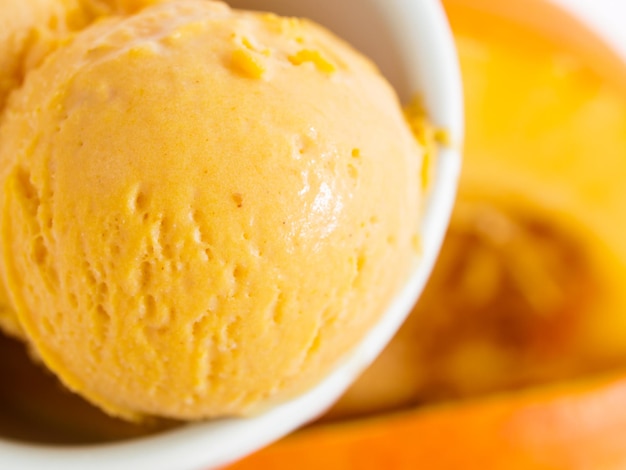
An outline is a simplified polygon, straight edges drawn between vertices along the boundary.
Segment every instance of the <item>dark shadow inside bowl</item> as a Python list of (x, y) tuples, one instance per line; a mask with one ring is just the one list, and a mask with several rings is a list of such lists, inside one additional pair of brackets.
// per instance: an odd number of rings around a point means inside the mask
[(172, 421), (156, 420), (139, 424), (134, 424), (110, 417), (78, 396), (65, 389), (53, 375), (32, 360), (23, 344), (0, 334), (0, 438), (23, 442), (59, 445), (84, 445), (119, 441), (159, 433), (180, 425)]

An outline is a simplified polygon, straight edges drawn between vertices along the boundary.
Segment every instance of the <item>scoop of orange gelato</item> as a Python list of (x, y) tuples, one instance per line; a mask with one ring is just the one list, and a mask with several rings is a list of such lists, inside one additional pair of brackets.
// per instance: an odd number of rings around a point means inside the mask
[(233, 10), (221, 3), (199, 0), (182, 0), (153, 5), (134, 14), (101, 19), (68, 39), (67, 44), (54, 50), (11, 96), (0, 123), (1, 236), (4, 277), (22, 328), (43, 362), (71, 389), (113, 414), (130, 418), (147, 414), (188, 419), (255, 413), (305, 390), (326, 375), (364, 336), (388, 306), (418, 262), (418, 225), (422, 198), (420, 180), (423, 151), (411, 133), (394, 92), (369, 61), (323, 28), (304, 20)]

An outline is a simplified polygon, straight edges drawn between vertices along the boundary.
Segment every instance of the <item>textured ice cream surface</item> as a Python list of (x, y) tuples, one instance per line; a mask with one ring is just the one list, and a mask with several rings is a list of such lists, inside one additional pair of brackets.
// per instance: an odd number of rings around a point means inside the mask
[[(71, 29), (86, 24), (86, 12), (80, 8), (77, 1), (69, 0), (62, 2), (58, 0), (3, 0), (0, 6), (0, 113), (12, 91), (19, 87), (28, 71), (39, 64), (50, 50), (52, 50)], [(0, 330), (18, 338), (23, 338), (23, 333), (4, 286), (0, 282)]]
[(70, 388), (111, 413), (125, 417), (155, 415), (187, 419), (255, 413), (305, 390), (331, 370), (363, 337), (383, 313), (418, 261), (422, 150), (413, 137), (394, 92), (370, 62), (327, 31), (307, 21), (233, 10), (221, 3), (189, 0), (157, 4), (130, 16), (102, 19), (80, 32), (28, 74), (22, 88), (13, 92), (0, 122), (1, 230), (5, 281), (24, 331), (45, 364)]
[[(136, 11), (142, 6), (157, 2), (159, 0), (3, 0), (0, 4), (0, 113), (4, 107), (9, 96), (14, 90), (19, 89), (26, 76), (32, 69), (37, 68), (50, 52), (63, 45), (72, 34), (84, 28), (100, 16)], [(0, 331), (24, 340), (24, 335), (5, 288), (0, 281)]]

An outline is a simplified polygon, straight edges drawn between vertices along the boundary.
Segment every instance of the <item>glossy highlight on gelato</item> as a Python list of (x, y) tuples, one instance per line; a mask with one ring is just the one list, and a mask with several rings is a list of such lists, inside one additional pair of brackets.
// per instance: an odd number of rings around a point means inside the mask
[(202, 0), (175, 1), (77, 4), (82, 19), (59, 34), (40, 60), (9, 86), (0, 120), (0, 181), (2, 269), (9, 313), (0, 315), (0, 326), (11, 323), (45, 365), (70, 389), (114, 415), (132, 420), (148, 415), (187, 419), (253, 414), (296, 395), (319, 381), (358, 343), (389, 305), (419, 261), (419, 217), (422, 201), (423, 148), (414, 137), (395, 94), (370, 61), (335, 36), (310, 21), (231, 9), (224, 3)]

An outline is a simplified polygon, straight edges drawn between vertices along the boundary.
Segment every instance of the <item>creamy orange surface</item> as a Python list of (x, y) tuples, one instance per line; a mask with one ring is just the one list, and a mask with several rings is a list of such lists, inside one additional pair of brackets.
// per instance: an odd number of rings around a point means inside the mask
[[(4, 107), (7, 97), (13, 89), (19, 86), (29, 68), (35, 65), (50, 48), (57, 37), (59, 32), (66, 33), (68, 19), (75, 10), (69, 3), (64, 5), (57, 1), (41, 0), (33, 0), (29, 2), (8, 1), (2, 4), (2, 13), (0, 19), (0, 110)], [(0, 284), (0, 329), (16, 337), (22, 337), (23, 333), (11, 305), (4, 287)]]
[[(3, 2), (0, 11), (0, 110), (4, 107), (9, 94), (15, 89), (20, 87), (27, 73), (38, 66), (52, 50), (63, 45), (73, 33), (84, 28), (99, 17), (111, 14), (134, 11), (147, 4), (156, 3), (156, 0), (122, 0), (102, 2), (98, 0), (29, 0), (25, 1), (10, 0)], [(0, 330), (15, 337), (23, 338), (23, 333), (9, 300), (4, 285), (0, 285)]]
[(256, 413), (313, 385), (337, 363), (378, 319), (418, 261), (422, 149), (413, 137), (394, 92), (370, 62), (336, 37), (308, 21), (232, 10), (222, 3), (197, 0), (159, 2), (132, 15), (110, 13), (69, 35), (11, 90), (0, 123), (1, 237), (4, 279), (16, 317), (32, 349), (66, 386), (112, 414), (133, 419), (144, 414), (189, 419)]

